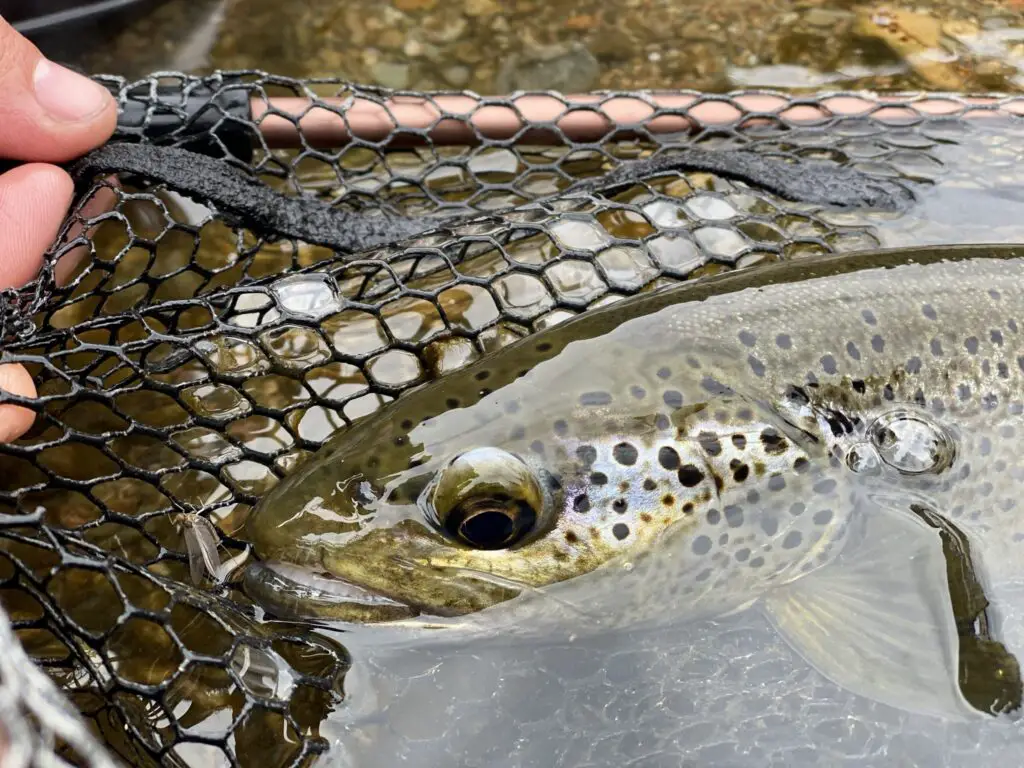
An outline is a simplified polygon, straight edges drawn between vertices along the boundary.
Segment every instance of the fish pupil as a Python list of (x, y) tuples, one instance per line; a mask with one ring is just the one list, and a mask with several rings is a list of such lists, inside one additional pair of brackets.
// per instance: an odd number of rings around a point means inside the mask
[(448, 526), (459, 539), (473, 548), (484, 550), (502, 549), (512, 545), (533, 528), (536, 518), (536, 513), (526, 502), (503, 496), (468, 500), (449, 516)]

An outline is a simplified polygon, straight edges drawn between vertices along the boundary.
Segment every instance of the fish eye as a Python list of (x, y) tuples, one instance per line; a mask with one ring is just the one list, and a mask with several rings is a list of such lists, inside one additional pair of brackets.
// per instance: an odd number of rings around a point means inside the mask
[(476, 549), (489, 550), (504, 549), (514, 545), (535, 528), (544, 504), (544, 494), (535, 474), (522, 459), (506, 451), (495, 448), (476, 448), (456, 456), (442, 469), (426, 492), (427, 507), (441, 530), (452, 539)]

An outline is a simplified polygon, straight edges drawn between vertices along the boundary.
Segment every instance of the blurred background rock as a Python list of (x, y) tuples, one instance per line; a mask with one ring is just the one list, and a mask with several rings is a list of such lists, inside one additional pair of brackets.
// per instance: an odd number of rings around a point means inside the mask
[[(909, 89), (1019, 92), (1024, 89), (1024, 0), (931, 0), (909, 4), (868, 4), (837, 0), (375, 0), (0, 0), (0, 13), (23, 27), (48, 55), (88, 70), (138, 76), (161, 68), (201, 73), (216, 68), (257, 68), (293, 76), (337, 76), (398, 89), (468, 89), (487, 94), (523, 89), (551, 89), (569, 92), (600, 88), (689, 88), (714, 91), (759, 87), (799, 89)], [(67, 22), (48, 26), (30, 20), (62, 10)]]

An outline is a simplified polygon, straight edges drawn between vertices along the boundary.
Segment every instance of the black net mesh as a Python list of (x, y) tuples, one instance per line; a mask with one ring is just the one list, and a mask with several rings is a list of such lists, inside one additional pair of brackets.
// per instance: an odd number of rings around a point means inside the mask
[[(2, 296), (3, 361), (24, 363), (36, 383), (38, 398), (4, 398), (35, 410), (36, 424), (21, 440), (0, 447), (0, 597), (22, 646), (71, 699), (109, 749), (131, 764), (303, 765), (330, 748), (321, 725), (346, 703), (347, 650), (312, 628), (266, 620), (231, 577), (192, 583), (188, 556), (201, 516), (215, 526), (222, 562), (241, 564), (248, 554), (242, 526), (255, 501), (329, 436), (409, 390), (572, 315), (672, 283), (784, 259), (921, 242), (1010, 241), (1020, 238), (1019, 224), (981, 215), (953, 216), (967, 193), (982, 201), (1013, 193), (1024, 179), (1024, 101), (827, 94), (801, 100), (775, 94), (600, 94), (575, 101), (555, 95), (394, 94), (341, 82), (305, 81), (249, 72), (200, 78), (161, 74), (135, 83), (106, 78), (125, 109), (119, 140), (199, 148), (289, 196), (315, 198), (368, 217), (397, 216), (423, 221), (425, 233), (351, 254), (248, 227), (212, 202), (136, 174), (88, 178), (38, 281)], [(740, 149), (787, 162), (851, 169), (906, 185), (918, 198), (906, 211), (800, 202), (706, 171), (668, 170), (603, 189), (599, 178), (631, 161), (682, 145), (716, 151)], [(3, 698), (30, 671), (1, 669), (0, 702), (8, 730), (35, 734), (24, 750), (83, 763), (106, 764), (55, 704)], [(231, 106), (249, 100), (253, 120)]]

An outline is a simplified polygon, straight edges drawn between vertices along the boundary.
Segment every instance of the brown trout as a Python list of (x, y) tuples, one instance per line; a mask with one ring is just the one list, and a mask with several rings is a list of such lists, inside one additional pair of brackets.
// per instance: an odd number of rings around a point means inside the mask
[(1013, 439), (1024, 430), (1024, 248), (992, 246), (879, 252), (767, 267), (631, 299), (543, 332), (407, 396), (328, 443), (267, 495), (247, 524), (259, 561), (245, 574), (248, 593), (279, 616), (408, 624), (441, 636), (461, 632), (529, 636), (646, 628), (721, 616), (757, 604), (791, 645), (826, 676), (855, 692), (903, 709), (954, 718), (978, 716), (957, 685), (958, 625), (939, 528), (928, 521), (945, 520), (968, 540), (981, 581), (997, 599), (1002, 586), (1024, 578), (1024, 538), (1020, 524), (1024, 475)]

